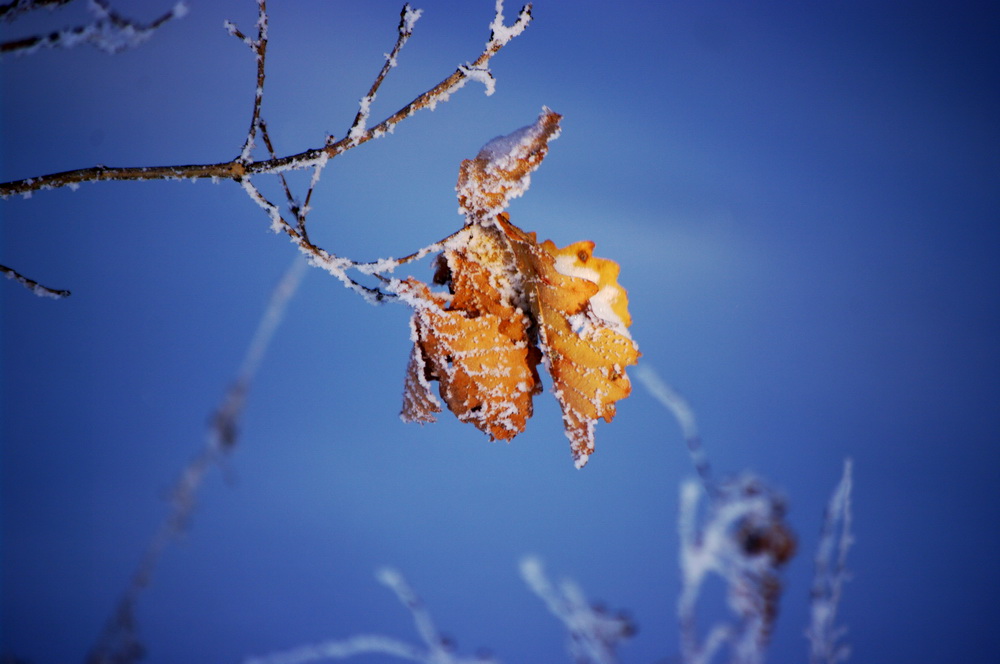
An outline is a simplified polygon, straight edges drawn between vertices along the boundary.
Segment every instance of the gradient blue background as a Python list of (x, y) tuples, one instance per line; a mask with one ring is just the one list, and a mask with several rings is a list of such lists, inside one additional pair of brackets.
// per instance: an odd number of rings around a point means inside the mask
[[(313, 199), (312, 239), (333, 252), (362, 260), (407, 253), (459, 227), (453, 188), (459, 163), (491, 138), (533, 121), (543, 103), (564, 115), (564, 130), (525, 196), (510, 207), (514, 222), (562, 245), (585, 237), (621, 264), (643, 360), (691, 400), (713, 464), (723, 474), (752, 468), (787, 493), (802, 552), (791, 564), (770, 661), (803, 661), (812, 562), (822, 511), (846, 456), (856, 460), (856, 542), (842, 614), (856, 662), (990, 662), (1000, 650), (998, 339), (1000, 335), (1000, 29), (995, 2), (541, 2), (531, 27), (494, 59), (495, 96), (472, 84), (441, 107), (408, 120), (394, 134), (331, 161)], [(553, 397), (541, 394), (527, 431), (509, 444), (494, 444), (448, 415), (432, 426), (404, 425), (397, 417), (409, 342), (405, 307), (370, 307), (319, 270), (310, 270), (252, 390), (238, 448), (223, 471), (211, 473), (187, 537), (167, 553), (138, 611), (150, 662), (236, 662), (245, 656), (368, 631), (418, 641), (408, 615), (371, 574), (384, 563), (400, 567), (463, 653), (487, 647), (505, 662), (566, 662), (561, 627), (518, 579), (522, 554), (538, 553), (554, 576), (573, 576), (592, 598), (632, 611), (641, 632), (623, 651), (624, 662), (670, 661), (679, 648), (674, 615), (678, 589), (676, 513), (679, 482), (693, 474), (675, 422), (641, 386), (597, 432), (597, 452), (584, 470), (574, 471)], [(295, 252), (234, 183), (98, 183), (4, 201), (0, 261), (74, 295), (66, 301), (39, 300), (8, 281), (2, 286), (2, 650), (41, 664), (82, 660), (165, 512), (168, 487), (203, 444), (206, 419), (234, 375), (269, 292)], [(111, 57), (88, 47), (2, 60), (2, 180), (92, 165), (151, 165), (221, 161), (239, 152), (249, 120), (255, 71), (250, 52), (220, 28), (226, 18), (251, 31), (257, 10), (251, 0), (190, 1), (191, 11), (140, 48)], [(395, 36), (398, 2), (273, 2), (264, 115), (282, 154), (320, 145), (326, 131), (342, 137)], [(425, 0), (423, 17), (373, 108), (379, 120), (480, 52), (494, 3)], [(3, 26), (4, 38), (77, 21), (81, 7)], [(148, 21), (169, 7), (169, 2), (121, 3), (118, 11)]]

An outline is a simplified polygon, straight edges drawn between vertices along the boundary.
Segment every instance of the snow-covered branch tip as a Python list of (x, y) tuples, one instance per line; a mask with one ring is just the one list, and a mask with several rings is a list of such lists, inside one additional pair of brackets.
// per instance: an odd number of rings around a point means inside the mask
[[(157, 29), (167, 22), (185, 16), (188, 10), (185, 2), (178, 2), (168, 11), (149, 23), (141, 23), (125, 17), (115, 11), (106, 0), (89, 0), (88, 9), (95, 18), (92, 22), (84, 25), (52, 31), (46, 34), (21, 38), (0, 43), (0, 53), (30, 54), (42, 48), (72, 48), (82, 44), (90, 44), (101, 50), (112, 54), (138, 46), (150, 38)], [(44, 6), (48, 7), (63, 3), (38, 1), (34, 2), (14, 2), (0, 9), (0, 16), (8, 20), (26, 12)]]
[(528, 587), (543, 601), (550, 612), (563, 623), (568, 633), (567, 649), (576, 664), (615, 664), (617, 660), (616, 650), (618, 645), (635, 635), (636, 628), (630, 617), (623, 613), (611, 614), (599, 605), (592, 605), (587, 602), (582, 590), (577, 584), (569, 580), (564, 580), (557, 590), (545, 574), (541, 561), (535, 557), (526, 557), (521, 561), (520, 568), (522, 578)]
[(849, 577), (846, 561), (849, 548), (853, 544), (851, 498), (853, 485), (852, 474), (852, 459), (846, 459), (844, 465), (842, 477), (830, 498), (825, 515), (815, 561), (815, 575), (811, 593), (811, 622), (806, 634), (810, 644), (810, 664), (836, 664), (847, 660), (850, 653), (849, 647), (840, 641), (847, 629), (837, 625), (837, 614), (842, 596), (843, 587)]
[(399, 571), (388, 567), (377, 572), (377, 579), (391, 589), (400, 601), (410, 612), (423, 645), (413, 645), (388, 636), (376, 635), (361, 635), (312, 645), (308, 645), (245, 660), (243, 664), (307, 664), (315, 661), (346, 659), (363, 654), (383, 654), (423, 664), (497, 664), (497, 660), (487, 655), (466, 657), (455, 654), (452, 642), (438, 632), (427, 609)]
[(224, 27), (229, 34), (244, 42), (255, 54), (257, 68), (255, 92), (250, 124), (246, 138), (237, 161), (241, 164), (247, 164), (251, 162), (251, 155), (256, 142), (256, 136), (260, 129), (263, 122), (261, 115), (261, 107), (263, 99), (263, 90), (265, 79), (265, 66), (268, 38), (268, 16), (266, 4), (266, 0), (257, 0), (258, 7), (257, 32), (257, 39), (252, 39), (241, 31), (235, 24), (228, 20), (224, 22)]
[(55, 299), (61, 299), (71, 295), (70, 290), (55, 289), (45, 286), (32, 279), (28, 278), (12, 268), (0, 264), (0, 274), (2, 274), (7, 278), (15, 281), (37, 296)]
[(522, 7), (515, 22), (509, 26), (505, 25), (505, 18), (503, 12), (503, 0), (496, 0), (494, 21), (490, 24), (491, 34), (487, 44), (487, 50), (495, 51), (500, 49), (512, 39), (520, 35), (531, 21), (532, 4), (529, 3)]

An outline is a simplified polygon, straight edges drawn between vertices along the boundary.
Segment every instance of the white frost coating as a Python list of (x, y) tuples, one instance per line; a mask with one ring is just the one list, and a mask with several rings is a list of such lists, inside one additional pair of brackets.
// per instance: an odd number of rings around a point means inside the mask
[(459, 69), (467, 79), (482, 83), (485, 87), (485, 92), (486, 96), (490, 96), (495, 93), (496, 83), (495, 79), (489, 69), (485, 67), (473, 67), (469, 65), (461, 65)]
[(555, 268), (557, 272), (566, 276), (576, 277), (585, 279), (594, 283), (598, 283), (600, 276), (596, 270), (581, 265), (577, 265), (575, 256), (561, 254), (556, 257), (555, 262)]
[(628, 619), (591, 606), (580, 587), (572, 580), (562, 580), (557, 589), (548, 578), (539, 559), (535, 557), (527, 557), (521, 560), (520, 569), (522, 578), (528, 587), (543, 601), (550, 612), (563, 623), (568, 633), (567, 648), (573, 661), (590, 664), (616, 664), (618, 660), (616, 654), (617, 645), (631, 636), (634, 628)]
[(372, 96), (365, 96), (360, 100), (358, 118), (350, 130), (348, 137), (352, 143), (356, 143), (364, 137), (367, 127), (367, 123), (370, 113), (370, 107), (373, 100)]
[(509, 27), (504, 24), (503, 5), (503, 0), (496, 0), (495, 9), (495, 16), (493, 21), (490, 26), (491, 30), (491, 36), (487, 46), (489, 48), (495, 45), (503, 46), (515, 37), (522, 33), (527, 25), (530, 15), (525, 12), (519, 15), (519, 19)]
[[(495, 168), (504, 168), (509, 166), (511, 161), (519, 158), (523, 155), (525, 147), (533, 144), (544, 129), (539, 121), (530, 125), (525, 126), (507, 135), (497, 137), (486, 143), (477, 155), (476, 159), (487, 159)], [(549, 142), (559, 137), (561, 130), (557, 129), (550, 137)], [(552, 111), (547, 107), (543, 106), (542, 116)]]
[(323, 169), (324, 169), (329, 159), (329, 155), (323, 151), (315, 164), (313, 174), (310, 181), (309, 189), (310, 193), (318, 183)]
[(412, 33), (414, 26), (423, 13), (423, 9), (415, 9), (407, 4), (405, 8), (400, 30), (401, 34), (408, 34)]
[[(536, 122), (521, 128), (509, 134), (492, 139), (482, 147), (475, 159), (487, 162), (481, 169), (487, 178), (499, 178), (503, 183), (504, 195), (499, 204), (485, 210), (476, 210), (477, 215), (482, 211), (482, 219), (490, 219), (504, 210), (510, 201), (521, 196), (529, 189), (531, 181), (531, 172), (537, 167), (537, 163), (516, 182), (511, 182), (504, 173), (515, 169), (518, 161), (525, 158), (531, 151), (548, 127), (542, 121), (552, 111), (547, 107), (543, 106), (541, 114)], [(468, 182), (457, 188), (460, 201), (463, 197), (475, 205), (484, 205), (485, 201), (478, 191), (479, 183), (476, 178), (469, 178)], [(559, 137), (561, 130), (557, 127), (548, 138), (549, 143)], [(457, 212), (468, 217), (472, 211), (460, 205)], [(462, 81), (469, 80), (463, 77)]]

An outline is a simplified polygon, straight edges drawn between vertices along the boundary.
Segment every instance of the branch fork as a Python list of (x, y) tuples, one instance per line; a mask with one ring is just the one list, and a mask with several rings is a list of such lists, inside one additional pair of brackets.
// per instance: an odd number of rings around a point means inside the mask
[[(285, 156), (278, 156), (271, 143), (262, 114), (268, 34), (268, 16), (266, 0), (257, 0), (258, 12), (255, 37), (250, 37), (231, 22), (224, 23), (225, 29), (254, 52), (257, 68), (257, 78), (249, 128), (238, 156), (229, 161), (210, 164), (140, 167), (107, 167), (103, 165), (0, 183), (0, 199), (17, 194), (27, 197), (36, 191), (66, 187), (75, 189), (82, 183), (108, 180), (229, 179), (238, 183), (252, 200), (264, 210), (270, 220), (272, 231), (285, 233), (314, 266), (321, 267), (370, 302), (379, 302), (394, 295), (358, 283), (346, 273), (351, 269), (377, 276), (418, 257), (424, 256), (441, 243), (436, 243), (400, 260), (387, 259), (367, 264), (340, 257), (313, 244), (308, 237), (306, 222), (314, 189), (328, 160), (368, 141), (392, 132), (401, 121), (426, 108), (433, 109), (472, 79), (486, 85), (486, 94), (492, 94), (496, 83), (488, 67), (490, 59), (512, 39), (522, 33), (531, 20), (531, 4), (522, 7), (516, 20), (509, 26), (504, 23), (503, 0), (497, 0), (490, 36), (483, 50), (475, 60), (459, 67), (449, 76), (376, 125), (368, 127), (372, 103), (389, 72), (397, 63), (399, 53), (411, 35), (422, 11), (405, 4), (400, 14), (397, 39), (366, 95), (359, 101), (359, 109), (345, 136), (336, 140), (328, 136), (322, 146)], [(251, 180), (257, 175), (279, 175), (294, 223), (285, 219), (277, 205), (267, 199)], [(284, 171), (312, 169), (312, 178), (301, 204), (293, 195), (284, 176)], [(254, 160), (253, 155), (260, 136), (268, 151), (268, 158)]]

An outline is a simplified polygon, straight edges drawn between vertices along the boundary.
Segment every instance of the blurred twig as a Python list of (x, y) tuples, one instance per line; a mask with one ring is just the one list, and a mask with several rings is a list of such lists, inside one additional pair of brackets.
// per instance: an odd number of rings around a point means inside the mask
[(150, 542), (96, 645), (92, 649), (87, 659), (88, 664), (133, 664), (143, 657), (144, 651), (138, 633), (135, 611), (139, 596), (150, 583), (161, 558), (169, 544), (186, 530), (196, 504), (196, 497), (211, 466), (234, 449), (238, 438), (238, 425), (250, 386), (277, 328), (284, 316), (287, 305), (297, 289), (305, 270), (305, 262), (297, 257), (287, 269), (272, 293), (234, 381), (210, 419), (204, 445), (196, 457), (186, 465), (171, 492), (171, 510)]
[(849, 575), (846, 564), (847, 553), (853, 542), (851, 503), (852, 486), (852, 460), (846, 459), (841, 480), (831, 496), (826, 511), (815, 561), (815, 574), (810, 605), (811, 619), (807, 634), (810, 644), (810, 664), (836, 664), (848, 659), (850, 651), (848, 646), (839, 642), (847, 630), (836, 625), (837, 614), (842, 595), (843, 586)]
[(618, 660), (616, 654), (617, 646), (634, 635), (637, 629), (631, 619), (623, 613), (611, 614), (599, 606), (592, 606), (586, 600), (580, 586), (569, 580), (564, 580), (557, 589), (549, 580), (545, 573), (540, 560), (533, 557), (523, 559), (520, 566), (522, 578), (531, 590), (544, 601), (549, 611), (563, 623), (569, 634), (568, 651), (576, 664), (615, 664)]
[(377, 573), (378, 580), (391, 589), (400, 601), (410, 612), (417, 630), (423, 642), (423, 646), (413, 645), (384, 635), (362, 635), (305, 646), (245, 660), (243, 664), (303, 664), (330, 659), (343, 659), (366, 654), (384, 654), (424, 664), (496, 664), (496, 660), (487, 655), (464, 657), (455, 654), (453, 644), (439, 633), (427, 609), (399, 571), (391, 568), (384, 568)]
[[(188, 11), (184, 2), (179, 2), (170, 10), (151, 22), (144, 24), (125, 17), (115, 11), (107, 0), (88, 0), (88, 8), (94, 16), (94, 20), (86, 24), (54, 31), (41, 35), (37, 35), (0, 42), (0, 54), (14, 53), (20, 55), (28, 54), (43, 48), (72, 48), (82, 44), (90, 44), (104, 51), (112, 54), (137, 46), (150, 38), (159, 27), (171, 20), (183, 17)], [(70, 0), (40, 0), (15, 2), (0, 6), (0, 17), (9, 21), (19, 15), (42, 7), (51, 8), (58, 5), (67, 4)]]

